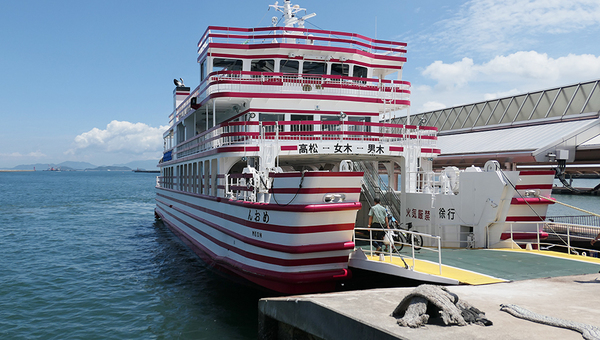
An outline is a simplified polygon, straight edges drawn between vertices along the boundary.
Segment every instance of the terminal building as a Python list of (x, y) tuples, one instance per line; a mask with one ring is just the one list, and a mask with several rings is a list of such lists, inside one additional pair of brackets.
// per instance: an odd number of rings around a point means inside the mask
[(528, 167), (541, 167), (559, 169), (559, 172), (575, 175), (588, 174), (600, 175), (600, 79), (506, 97), (442, 109), (394, 119), (393, 123), (432, 126), (439, 128), (438, 145), (442, 152), (434, 161), (434, 167), (456, 166), (462, 168), (472, 165), (483, 166), (487, 160), (496, 159), (507, 170)]

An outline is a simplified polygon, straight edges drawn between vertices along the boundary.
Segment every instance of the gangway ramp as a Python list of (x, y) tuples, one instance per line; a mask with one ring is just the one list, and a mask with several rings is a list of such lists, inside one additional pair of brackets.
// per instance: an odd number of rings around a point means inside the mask
[[(419, 280), (425, 283), (445, 284), (449, 285), (456, 284), (478, 285), (539, 278), (598, 273), (600, 269), (600, 259), (591, 257), (548, 251), (513, 249), (505, 249), (444, 249), (442, 255), (442, 265), (440, 274), (437, 254), (427, 252), (419, 253), (414, 260), (406, 253), (402, 254), (404, 262), (400, 259), (399, 255), (391, 256), (387, 254), (365, 254), (365, 259), (356, 260), (361, 256), (352, 255), (348, 266), (390, 275), (402, 276), (409, 280)], [(405, 268), (404, 261), (410, 268)], [(388, 268), (394, 266), (395, 270)]]

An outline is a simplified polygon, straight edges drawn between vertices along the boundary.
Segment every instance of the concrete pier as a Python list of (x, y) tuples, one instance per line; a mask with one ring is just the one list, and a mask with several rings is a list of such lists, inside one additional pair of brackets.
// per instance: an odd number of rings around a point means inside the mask
[(576, 331), (544, 325), (520, 319), (500, 310), (500, 304), (514, 304), (539, 314), (600, 327), (600, 274), (580, 275), (526, 280), (476, 286), (449, 286), (449, 290), (486, 313), (486, 317), (492, 321), (494, 325), (488, 327), (472, 325), (462, 327), (433, 325), (415, 329), (401, 327), (396, 324), (396, 319), (390, 315), (402, 299), (415, 288), (399, 288), (381, 289), (260, 299), (259, 304), (259, 339), (414, 339), (425, 340), (432, 339), (583, 339), (582, 335)]
[(600, 194), (600, 190), (598, 190), (592, 191), (593, 188), (580, 188), (582, 187), (573, 188), (577, 190), (578, 191), (572, 191), (567, 188), (563, 187), (554, 187), (552, 190), (552, 194), (573, 195), (586, 195), (599, 196)]

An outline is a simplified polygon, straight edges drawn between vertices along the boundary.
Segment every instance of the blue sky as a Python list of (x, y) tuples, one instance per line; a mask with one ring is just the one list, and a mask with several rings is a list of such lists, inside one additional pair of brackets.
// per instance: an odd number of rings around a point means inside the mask
[[(268, 9), (269, 1), (114, 1), (22, 1), (2, 1), (0, 12), (0, 168), (9, 168), (21, 164), (85, 161), (98, 165), (112, 165), (136, 160), (159, 159), (162, 151), (162, 135), (172, 108), (173, 78), (181, 77), (193, 88), (198, 85), (199, 72), (196, 60), (196, 43), (208, 25), (248, 27), (269, 26), (270, 18), (280, 13)], [(451, 0), (422, 2), (399, 0), (345, 1), (299, 0), (300, 6), (318, 14), (305, 27), (352, 32), (388, 40), (399, 40), (409, 44), (403, 79), (412, 82), (411, 112), (415, 113), (508, 95), (600, 78), (600, 0), (488, 0), (466, 1)]]

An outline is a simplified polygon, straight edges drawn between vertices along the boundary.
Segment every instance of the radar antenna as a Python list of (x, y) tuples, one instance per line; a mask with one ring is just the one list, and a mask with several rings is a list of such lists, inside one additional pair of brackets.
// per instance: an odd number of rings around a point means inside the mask
[(174, 83), (176, 87), (185, 87), (185, 86), (184, 82), (182, 78), (179, 78), (179, 80), (175, 79), (174, 78)]
[(313, 17), (316, 16), (316, 13), (312, 13), (299, 18), (295, 14), (301, 11), (306, 11), (306, 9), (302, 8), (298, 5), (292, 5), (290, 0), (285, 0), (283, 6), (278, 5), (279, 1), (276, 1), (274, 5), (269, 5), (270, 8), (274, 8), (278, 11), (283, 13), (284, 17), (284, 27), (293, 27), (297, 24), (299, 28), (304, 28), (304, 21)]

